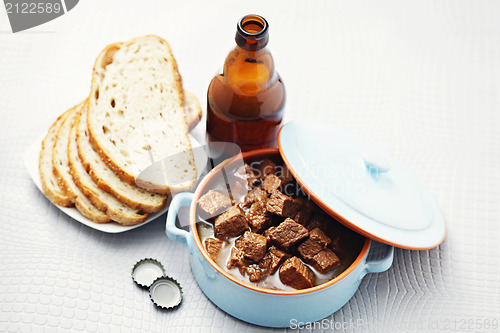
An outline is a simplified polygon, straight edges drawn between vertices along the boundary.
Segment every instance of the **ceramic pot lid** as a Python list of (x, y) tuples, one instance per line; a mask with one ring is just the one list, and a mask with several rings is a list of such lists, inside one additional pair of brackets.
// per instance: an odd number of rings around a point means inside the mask
[(436, 202), (411, 174), (381, 151), (328, 124), (305, 122), (289, 122), (280, 131), (278, 141), (281, 156), (292, 173), (302, 187), (321, 208), (351, 229), (374, 240), (406, 249), (429, 249), (437, 246), (443, 241), (446, 232), (443, 216)]

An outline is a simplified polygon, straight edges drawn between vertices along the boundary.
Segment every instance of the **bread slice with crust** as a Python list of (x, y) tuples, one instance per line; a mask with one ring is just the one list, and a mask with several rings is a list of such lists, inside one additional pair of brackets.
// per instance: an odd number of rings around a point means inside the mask
[(82, 107), (84, 106), (85, 102), (81, 102), (77, 107), (73, 108), (62, 124), (57, 133), (57, 139), (53, 148), (52, 155), (52, 159), (53, 171), (58, 181), (58, 184), (75, 205), (82, 215), (97, 223), (106, 223), (110, 221), (110, 217), (106, 213), (94, 206), (90, 200), (81, 191), (74, 182), (70, 170), (68, 156), (68, 144), (70, 131)]
[[(76, 135), (77, 124), (81, 118), (79, 114), (70, 131), (68, 145), (68, 157), (71, 174), (76, 185), (90, 200), (97, 208), (103, 211), (114, 221), (124, 225), (134, 225), (145, 221), (148, 216), (148, 214), (138, 209), (135, 209), (123, 203), (110, 194), (98, 188), (96, 184), (87, 172), (79, 159)], [(82, 111), (86, 109), (86, 104)]]
[[(142, 210), (146, 212), (155, 212), (161, 210), (165, 204), (166, 195), (153, 193), (137, 186), (129, 184), (118, 177), (100, 158), (90, 145), (86, 120), (87, 109), (85, 108), (79, 117), (76, 133), (77, 135), (78, 153), (81, 161), (88, 173), (100, 189), (109, 192), (118, 199), (131, 207)], [(184, 91), (185, 111), (189, 129), (194, 128), (200, 120), (202, 115), (201, 107), (196, 97), (191, 93)], [(83, 122), (80, 118), (84, 118)]]
[(142, 210), (146, 212), (155, 212), (161, 210), (164, 206), (167, 195), (153, 193), (124, 181), (115, 174), (101, 159), (99, 155), (95, 152), (90, 144), (86, 119), (87, 115), (87, 108), (84, 108), (79, 117), (76, 130), (76, 141), (78, 149), (78, 154), (82, 164), (99, 189), (110, 193), (119, 200), (134, 208)]
[(42, 147), (39, 156), (39, 171), (43, 192), (52, 203), (65, 207), (72, 207), (74, 205), (70, 197), (59, 187), (57, 179), (53, 172), (52, 155), (53, 148), (57, 139), (57, 133), (62, 124), (65, 120), (77, 106), (67, 111), (57, 118), (57, 119), (50, 128), (42, 142)]
[(110, 168), (121, 178), (130, 184), (136, 185), (136, 179), (144, 170), (155, 162), (163, 161), (163, 172), (167, 179), (164, 184), (141, 182), (141, 186), (147, 185), (149, 190), (160, 193), (168, 193), (170, 189), (176, 191), (189, 190), (194, 186), (196, 178), (196, 169), (190, 144), (183, 102), (181, 79), (177, 67), (176, 62), (166, 41), (156, 36), (144, 36), (125, 42), (110, 45), (103, 50), (97, 59), (94, 68), (87, 120), (90, 141), (92, 146)]

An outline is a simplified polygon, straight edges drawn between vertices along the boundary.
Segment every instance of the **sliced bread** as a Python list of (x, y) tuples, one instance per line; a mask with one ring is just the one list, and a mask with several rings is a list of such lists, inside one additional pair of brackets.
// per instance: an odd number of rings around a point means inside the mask
[(58, 181), (58, 184), (75, 205), (82, 215), (97, 223), (106, 223), (110, 221), (110, 217), (106, 213), (94, 206), (90, 200), (85, 195), (76, 185), (73, 180), (70, 170), (68, 156), (68, 144), (70, 131), (81, 109), (85, 105), (84, 101), (72, 110), (63, 122), (57, 133), (57, 138), (52, 153), (52, 159), (53, 171)]
[(161, 210), (164, 206), (166, 195), (153, 193), (124, 181), (120, 178), (103, 162), (99, 156), (90, 145), (86, 119), (88, 109), (84, 107), (77, 123), (76, 138), (78, 150), (78, 154), (82, 163), (89, 175), (100, 189), (110, 193), (121, 201), (134, 208), (142, 210), (146, 212), (155, 212)]
[(130, 184), (136, 184), (136, 177), (154, 162), (164, 161), (163, 172), (167, 179), (163, 184), (146, 184), (151, 191), (163, 193), (192, 189), (196, 179), (196, 170), (190, 144), (183, 102), (181, 79), (177, 69), (176, 62), (166, 41), (156, 36), (145, 36), (122, 43), (113, 44), (105, 48), (98, 57), (94, 67), (87, 119), (90, 141), (94, 149), (111, 169), (124, 180)]
[(52, 155), (53, 148), (57, 139), (57, 133), (62, 124), (76, 107), (74, 107), (58, 117), (49, 130), (42, 142), (42, 147), (39, 156), (39, 171), (43, 192), (52, 203), (65, 207), (72, 207), (74, 205), (70, 197), (60, 187), (57, 179), (53, 172)]
[[(78, 155), (78, 150), (76, 138), (76, 132), (77, 124), (81, 117), (78, 116), (70, 131), (68, 145), (68, 157), (71, 174), (76, 185), (90, 200), (97, 208), (105, 212), (112, 220), (124, 225), (134, 225), (142, 222), (146, 220), (148, 214), (140, 210), (132, 208), (117, 199), (109, 193), (99, 189), (82, 164)], [(86, 106), (82, 109), (86, 110)]]

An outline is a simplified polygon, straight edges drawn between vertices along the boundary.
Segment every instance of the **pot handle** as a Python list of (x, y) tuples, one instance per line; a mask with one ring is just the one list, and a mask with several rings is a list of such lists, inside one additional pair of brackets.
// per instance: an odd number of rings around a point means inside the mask
[(166, 221), (166, 235), (172, 240), (183, 243), (188, 249), (192, 254), (193, 250), (194, 242), (192, 235), (188, 232), (177, 227), (175, 224), (180, 208), (182, 207), (191, 205), (194, 194), (189, 192), (184, 192), (178, 194), (174, 196), (170, 204)]
[(388, 250), (384, 258), (376, 260), (371, 260), (366, 262), (362, 271), (360, 275), (359, 280), (362, 280), (365, 275), (369, 273), (378, 273), (383, 272), (389, 269), (391, 266), (393, 262), (394, 252), (394, 247), (392, 246), (388, 246)]
[[(189, 192), (184, 192), (178, 194), (174, 196), (170, 204), (168, 213), (166, 221), (166, 233), (168, 237), (172, 240), (183, 243), (187, 247), (191, 254), (193, 254), (193, 251), (196, 246), (193, 237), (191, 233), (181, 229), (176, 226), (175, 224), (180, 208), (186, 206), (190, 206), (194, 196), (194, 194)], [(215, 277), (215, 270), (201, 255), (197, 258), (199, 259), (205, 272), (208, 277), (212, 279)]]

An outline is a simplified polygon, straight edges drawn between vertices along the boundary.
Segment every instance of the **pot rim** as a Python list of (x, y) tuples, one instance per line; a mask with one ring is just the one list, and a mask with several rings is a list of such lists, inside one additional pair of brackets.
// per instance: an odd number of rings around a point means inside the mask
[(234, 156), (222, 162), (207, 174), (198, 186), (194, 194), (193, 200), (190, 207), (190, 229), (197, 247), (205, 259), (215, 269), (226, 278), (239, 285), (246, 288), (257, 292), (276, 295), (298, 295), (312, 293), (324, 289), (333, 285), (348, 276), (363, 260), (367, 255), (372, 240), (365, 236), (365, 241), (359, 254), (352, 264), (345, 270), (341, 274), (325, 283), (310, 288), (298, 290), (276, 290), (258, 287), (238, 279), (221, 268), (208, 254), (201, 242), (196, 225), (196, 209), (198, 200), (207, 184), (213, 177), (219, 173), (221, 169), (240, 159), (249, 159), (259, 157), (264, 157), (274, 155), (281, 157), (279, 150), (276, 148), (265, 148), (242, 153)]

